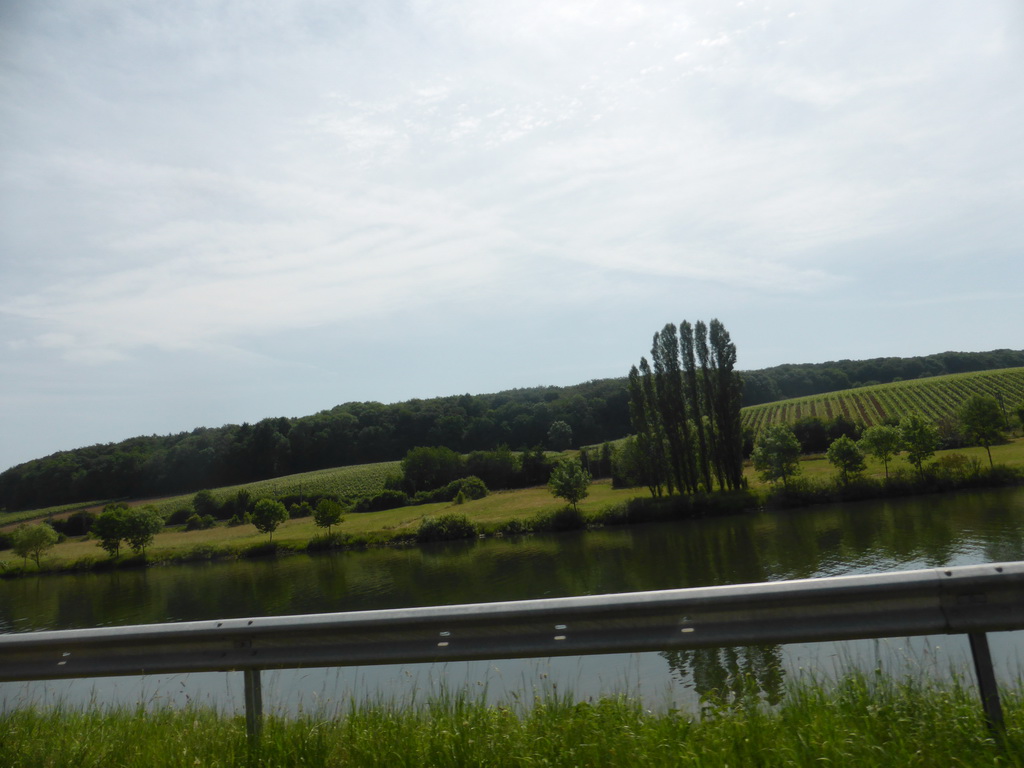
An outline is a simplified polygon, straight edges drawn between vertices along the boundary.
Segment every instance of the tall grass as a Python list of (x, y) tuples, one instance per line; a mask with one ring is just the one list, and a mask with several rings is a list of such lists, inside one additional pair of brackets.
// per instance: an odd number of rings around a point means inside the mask
[(376, 701), (353, 706), (344, 716), (330, 717), (307, 714), (292, 718), (268, 718), (258, 747), (249, 749), (243, 719), (204, 708), (166, 709), (17, 710), (0, 715), (0, 764), (11, 766), (252, 766), (567, 766), (901, 766), (1024, 766), (1024, 699), (1019, 688), (1004, 696), (1007, 732), (999, 744), (986, 729), (975, 691), (955, 680), (942, 683), (850, 673), (835, 684), (820, 685), (811, 680), (792, 684), (780, 705), (771, 708), (753, 700), (729, 707), (706, 709), (700, 718), (676, 711), (654, 713), (627, 697), (612, 697), (581, 703), (564, 696), (537, 699), (530, 705), (488, 705), (470, 695), (444, 694), (419, 705), (392, 705)]

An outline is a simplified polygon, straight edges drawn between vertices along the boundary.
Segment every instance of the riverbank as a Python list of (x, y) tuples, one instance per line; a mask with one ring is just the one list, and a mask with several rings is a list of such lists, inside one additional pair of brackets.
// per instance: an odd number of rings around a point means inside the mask
[(452, 693), (409, 707), (375, 701), (352, 703), (345, 714), (309, 713), (292, 718), (268, 717), (258, 748), (250, 751), (243, 717), (196, 707), (176, 709), (140, 705), (129, 709), (20, 709), (0, 714), (0, 764), (11, 766), (73, 766), (77, 768), (129, 766), (293, 766), (297, 765), (378, 766), (665, 766), (901, 766), (1024, 766), (1024, 697), (1021, 686), (1002, 691), (1006, 730), (1000, 745), (986, 726), (975, 690), (962, 682), (945, 683), (852, 673), (834, 684), (794, 683), (777, 706), (768, 706), (755, 698), (726, 706), (707, 701), (701, 717), (676, 711), (653, 712), (627, 697), (611, 697), (578, 704), (571, 696), (547, 696), (526, 704), (514, 701), (490, 706), (468, 694)]
[(109, 558), (92, 538), (82, 537), (61, 543), (44, 555), (40, 568), (7, 552), (0, 554), (0, 578), (54, 573), (130, 569), (158, 565), (279, 556), (305, 552), (359, 550), (377, 547), (405, 547), (435, 541), (548, 532), (745, 513), (757, 510), (781, 510), (838, 502), (859, 501), (1002, 487), (1024, 483), (1024, 442), (1019, 440), (992, 448), (997, 463), (993, 469), (979, 462), (984, 449), (940, 452), (923, 474), (896, 465), (885, 478), (881, 465), (869, 465), (867, 472), (855, 481), (841, 485), (824, 457), (804, 457), (801, 473), (785, 486), (767, 486), (748, 471), (748, 488), (740, 492), (652, 498), (645, 489), (614, 489), (608, 480), (592, 483), (589, 495), (575, 511), (552, 497), (546, 487), (496, 492), (484, 498), (459, 504), (446, 502), (349, 515), (330, 534), (315, 526), (310, 517), (287, 520), (271, 537), (256, 532), (251, 525), (218, 525), (210, 529), (187, 531), (180, 528), (160, 533), (145, 554)]

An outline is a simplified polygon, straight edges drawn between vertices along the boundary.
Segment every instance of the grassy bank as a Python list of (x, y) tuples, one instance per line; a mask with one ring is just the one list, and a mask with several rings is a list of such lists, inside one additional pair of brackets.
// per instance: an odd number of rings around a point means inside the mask
[[(615, 489), (608, 480), (593, 482), (576, 515), (543, 486), (511, 491), (501, 491), (457, 505), (450, 502), (416, 505), (375, 512), (349, 513), (329, 538), (309, 517), (289, 519), (276, 530), (271, 539), (248, 524), (234, 526), (221, 523), (210, 529), (189, 531), (178, 525), (159, 534), (144, 556), (124, 554), (112, 561), (92, 538), (72, 538), (45, 552), (40, 569), (9, 551), (0, 552), (0, 576), (7, 577), (39, 573), (117, 568), (316, 551), (416, 544), (425, 519), (453, 515), (464, 516), (470, 525), (460, 526), (460, 537), (576, 529), (596, 525), (614, 525), (735, 513), (761, 508), (782, 509), (825, 503), (936, 493), (1021, 483), (1024, 472), (1024, 438), (991, 448), (996, 470), (990, 470), (983, 447), (937, 452), (935, 461), (940, 464), (953, 456), (960, 457), (960, 469), (934, 470), (920, 477), (902, 458), (891, 461), (888, 480), (881, 464), (870, 459), (862, 479), (844, 486), (837, 483), (834, 469), (823, 456), (807, 456), (800, 462), (801, 472), (786, 488), (771, 486), (758, 479), (751, 466), (744, 469), (749, 488), (743, 492), (652, 499), (646, 489)], [(347, 480), (358, 476), (357, 468), (343, 468)], [(291, 488), (288, 479), (282, 479), (279, 488)], [(379, 472), (384, 465), (372, 465), (373, 472)]]
[(674, 711), (655, 713), (624, 697), (579, 704), (568, 698), (545, 698), (528, 706), (488, 706), (467, 696), (449, 695), (412, 708), (373, 703), (354, 705), (348, 714), (336, 717), (307, 714), (292, 718), (268, 718), (259, 747), (250, 753), (242, 717), (222, 715), (210, 709), (20, 710), (0, 714), (0, 764), (11, 766), (73, 766), (77, 768), (127, 766), (445, 766), (850, 766), (1024, 766), (1024, 700), (1020, 688), (1003, 694), (1007, 728), (1001, 745), (992, 738), (984, 722), (975, 691), (961, 684), (891, 679), (854, 673), (833, 685), (794, 683), (779, 706), (770, 708), (753, 702), (728, 708), (707, 708), (701, 718)]

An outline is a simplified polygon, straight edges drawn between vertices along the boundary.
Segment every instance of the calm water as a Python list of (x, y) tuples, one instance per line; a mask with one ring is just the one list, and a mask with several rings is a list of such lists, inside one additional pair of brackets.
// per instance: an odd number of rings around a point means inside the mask
[[(0, 631), (21, 631), (249, 616), (309, 613), (508, 600), (751, 582), (1024, 559), (1024, 488), (820, 507), (777, 514), (744, 515), (712, 520), (611, 528), (591, 532), (490, 540), (431, 547), (292, 557), (280, 560), (203, 564), (111, 573), (49, 576), (0, 582)], [(756, 686), (769, 701), (779, 695), (786, 679), (807, 669), (825, 677), (848, 665), (942, 675), (967, 666), (966, 643), (960, 638), (847, 642), (576, 658), (269, 672), (264, 675), (268, 706), (287, 710), (342, 707), (353, 698), (420, 699), (441, 687), (469, 687), (493, 699), (530, 698), (537, 692), (570, 690), (581, 699), (615, 691), (640, 695), (653, 706), (697, 706), (701, 696), (734, 697), (742, 681)], [(228, 707), (239, 706), (241, 675), (203, 674), (0, 685), (0, 702), (7, 707), (31, 702), (114, 703), (202, 701)], [(1024, 653), (1024, 632), (993, 634), (991, 638), (1002, 678), (1017, 678)]]

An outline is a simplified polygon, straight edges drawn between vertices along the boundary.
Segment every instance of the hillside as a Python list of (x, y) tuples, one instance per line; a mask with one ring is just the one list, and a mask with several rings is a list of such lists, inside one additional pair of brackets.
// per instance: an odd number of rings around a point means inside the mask
[(897, 421), (904, 415), (916, 412), (937, 425), (952, 420), (959, 405), (971, 395), (980, 394), (993, 395), (1003, 403), (1008, 420), (1015, 409), (1024, 399), (1024, 367), (1001, 370), (948, 375), (838, 391), (743, 408), (741, 412), (743, 427), (755, 432), (772, 423), (793, 423), (808, 416), (828, 420), (841, 416), (865, 426)]
[[(334, 467), (398, 460), (412, 447), (442, 445), (464, 453), (505, 445), (519, 450), (547, 444), (550, 426), (560, 420), (571, 427), (573, 445), (595, 444), (624, 437), (631, 432), (626, 378), (595, 380), (568, 387), (534, 387), (481, 395), (467, 394), (397, 403), (349, 402), (310, 416), (266, 418), (255, 424), (202, 427), (175, 435), (135, 437), (118, 443), (89, 446), (30, 461), (0, 473), (0, 511), (50, 506), (95, 499), (155, 497), (235, 485)], [(918, 358), (888, 358), (779, 366), (744, 373), (744, 405), (841, 390), (858, 383), (857, 393), (877, 391), (866, 382), (886, 382), (961, 372), (1024, 366), (1024, 351), (998, 350), (980, 353), (947, 352)], [(795, 411), (781, 410), (779, 419), (799, 418), (797, 412), (843, 413), (844, 402), (856, 420), (870, 422), (904, 406), (884, 404), (885, 392), (866, 402), (828, 397), (817, 406), (813, 400)], [(743, 423), (756, 426), (761, 418), (775, 418), (752, 410)], [(1007, 408), (1017, 404), (1021, 395), (1007, 389)]]

